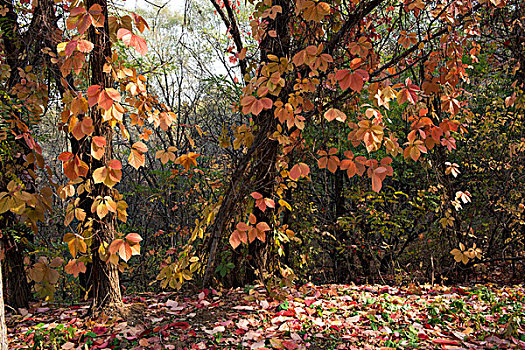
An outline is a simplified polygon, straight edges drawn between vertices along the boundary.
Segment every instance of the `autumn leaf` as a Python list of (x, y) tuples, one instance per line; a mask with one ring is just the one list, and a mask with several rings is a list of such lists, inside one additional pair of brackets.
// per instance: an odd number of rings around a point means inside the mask
[(241, 99), (242, 113), (245, 114), (251, 113), (257, 115), (261, 113), (263, 109), (269, 109), (273, 106), (273, 102), (270, 98), (265, 97), (261, 99), (257, 99), (255, 96), (246, 96)]
[(83, 237), (73, 233), (66, 233), (63, 238), (64, 242), (68, 244), (68, 247), (70, 252), (74, 259), (75, 257), (76, 259), (77, 252), (86, 253), (87, 251), (87, 246), (85, 242)]
[(98, 103), (99, 95), (102, 89), (103, 88), (99, 85), (92, 85), (87, 88), (88, 106), (91, 107)]
[(65, 267), (65, 272), (74, 276), (74, 277), (78, 277), (79, 273), (85, 273), (87, 270), (85, 265), (84, 262), (80, 261), (76, 259), (71, 259)]
[(422, 153), (427, 153), (427, 150), (425, 146), (424, 147), (424, 142), (420, 140), (416, 140), (416, 135), (415, 130), (414, 130), (409, 133), (408, 138), (408, 142), (404, 144), (408, 147), (404, 149), (404, 158), (406, 159), (411, 158), (415, 161), (417, 161)]
[(100, 160), (101, 160), (104, 155), (106, 144), (107, 146), (106, 138), (101, 136), (94, 136), (93, 138), (92, 136), (91, 149), (91, 154), (95, 159)]
[(122, 170), (121, 172), (122, 166), (119, 160), (114, 159), (109, 161), (107, 165), (96, 169), (93, 172), (93, 177), (94, 183), (104, 183), (107, 187), (112, 187), (121, 180), (122, 174)]
[(60, 276), (58, 272), (54, 269), (52, 269), (46, 257), (40, 257), (37, 263), (33, 265), (28, 274), (31, 279), (36, 282), (42, 282), (50, 284), (54, 284), (57, 283)]
[(77, 29), (80, 34), (84, 34), (91, 25), (98, 27), (102, 27), (104, 23), (104, 17), (102, 9), (99, 4), (93, 4), (89, 9), (89, 11), (82, 7), (75, 7), (70, 10), (70, 16), (67, 21), (66, 29)]
[(175, 160), (175, 164), (182, 164), (186, 171), (187, 171), (193, 166), (197, 166), (197, 163), (196, 158), (200, 156), (201, 155), (193, 152), (189, 152), (188, 154), (180, 156)]
[(264, 212), (267, 208), (267, 207), (271, 208), (275, 208), (275, 204), (274, 200), (268, 198), (264, 198), (261, 194), (257, 192), (253, 192), (251, 195), (256, 201), (255, 205), (262, 211)]
[(62, 161), (63, 163), (64, 174), (71, 180), (74, 180), (81, 176), (83, 177), (86, 176), (89, 168), (85, 162), (81, 161), (78, 155), (74, 155), (70, 152), (64, 152), (59, 155), (58, 159)]
[(140, 32), (141, 33), (143, 33), (146, 28), (149, 29), (150, 29), (149, 25), (143, 17), (133, 12), (132, 11), (131, 15), (134, 21), (135, 25)]
[(406, 31), (402, 30), (399, 35), (398, 42), (406, 49), (412, 45), (416, 44), (418, 41), (416, 33), (412, 32), (413, 33), (407, 33)]
[(459, 245), (460, 249), (454, 249), (449, 253), (452, 254), (454, 256), (454, 260), (459, 263), (460, 262), (464, 263), (462, 264), (467, 264), (469, 260), (469, 255), (465, 247), (461, 242)]
[(369, 75), (364, 69), (359, 69), (353, 72), (348, 69), (342, 69), (337, 71), (335, 75), (335, 79), (338, 80), (340, 86), (343, 91), (349, 88), (349, 87), (353, 90), (357, 92), (361, 91), (363, 87), (365, 82), (369, 79)]
[(303, 6), (304, 10), (303, 15), (307, 21), (311, 21), (320, 22), (324, 17), (330, 13), (330, 5), (324, 2), (320, 2), (316, 4), (315, 2), (311, 1), (306, 1)]
[(145, 154), (148, 150), (147, 146), (143, 143), (143, 142), (139, 141), (132, 145), (132, 147), (128, 160), (129, 164), (138, 170), (138, 168), (139, 168), (145, 164)]
[(308, 165), (304, 163), (299, 163), (295, 165), (294, 165), (290, 171), (289, 174), (290, 179), (296, 181), (301, 177), (305, 177), (309, 175), (310, 169)]
[(117, 239), (113, 241), (110, 245), (108, 249), (112, 256), (118, 253), (118, 255), (126, 262), (134, 255), (140, 255), (140, 247), (139, 243), (143, 239), (136, 233), (130, 233), (123, 239)]
[(450, 95), (445, 95), (441, 97), (441, 109), (451, 114), (451, 115), (455, 115), (459, 113), (460, 109), (460, 102), (455, 98), (459, 95), (457, 94), (454, 94)]
[(346, 114), (339, 110), (335, 108), (331, 108), (323, 114), (326, 120), (331, 121), (336, 120), (341, 122), (345, 122), (347, 118)]
[(70, 57), (74, 52), (76, 50), (77, 50), (83, 53), (88, 53), (92, 51), (94, 47), (94, 46), (90, 41), (84, 40), (71, 40), (65, 45), (64, 52), (66, 56), (66, 57)]
[(145, 39), (132, 33), (129, 29), (124, 28), (120, 28), (117, 33), (117, 38), (123, 41), (126, 45), (134, 48), (138, 52), (142, 55), (147, 55), (148, 49)]
[[(97, 98), (97, 102), (98, 104), (103, 110), (108, 111), (113, 105), (115, 101), (119, 101), (121, 97), (118, 91), (112, 88), (107, 88), (99, 91)], [(88, 95), (89, 97), (89, 93), (88, 91)]]
[(346, 170), (347, 172), (347, 176), (350, 178), (354, 176), (357, 172), (357, 168), (356, 164), (353, 159), (354, 155), (352, 151), (345, 151), (344, 154), (347, 158), (343, 159), (340, 163), (340, 169), (342, 170)]
[(338, 167), (340, 162), (339, 158), (334, 155), (338, 153), (338, 151), (336, 148), (331, 148), (328, 152), (324, 151), (319, 151), (318, 154), (322, 156), (318, 161), (318, 167), (321, 169), (327, 168), (330, 172), (335, 173)]
[(367, 56), (369, 51), (371, 50), (372, 46), (371, 42), (369, 41), (367, 37), (361, 36), (358, 40), (357, 42), (351, 42), (348, 46), (349, 50), (352, 55), (358, 55), (362, 57), (366, 57)]
[(176, 160), (176, 156), (174, 152), (177, 150), (176, 147), (169, 147), (167, 151), (163, 150), (160, 150), (156, 152), (155, 157), (156, 159), (160, 159), (163, 165), (170, 161), (174, 162)]
[(236, 230), (230, 235), (229, 242), (233, 249), (236, 249), (242, 242), (247, 243), (247, 237), (246, 232)]
[(418, 97), (417, 92), (421, 90), (417, 85), (413, 84), (410, 78), (407, 78), (404, 84), (400, 83), (393, 86), (393, 88), (397, 88), (401, 87), (401, 90), (397, 94), (397, 100), (400, 105), (407, 101), (412, 104), (416, 104)]

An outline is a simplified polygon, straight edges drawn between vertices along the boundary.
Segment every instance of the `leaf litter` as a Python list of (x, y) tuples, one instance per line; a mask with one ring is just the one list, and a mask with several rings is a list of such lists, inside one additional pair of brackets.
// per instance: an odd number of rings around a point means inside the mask
[(15, 315), (7, 315), (10, 349), (128, 349), (132, 350), (145, 349), (359, 349), (525, 349), (525, 290), (523, 286), (504, 287), (493, 285), (479, 285), (471, 287), (449, 287), (428, 285), (397, 287), (377, 285), (328, 285), (316, 286), (309, 283), (299, 287), (279, 288), (279, 298), (270, 298), (263, 286), (225, 290), (206, 289), (192, 295), (176, 293), (144, 294), (124, 299), (127, 304), (140, 306), (141, 312), (127, 319), (100, 316), (95, 319), (87, 317), (89, 304), (61, 307), (45, 303), (37, 303)]

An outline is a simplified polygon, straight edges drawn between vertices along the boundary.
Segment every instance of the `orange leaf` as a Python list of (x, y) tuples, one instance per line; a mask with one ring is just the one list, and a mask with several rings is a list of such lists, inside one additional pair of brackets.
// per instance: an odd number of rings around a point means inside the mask
[(329, 110), (324, 113), (324, 116), (328, 121), (337, 120), (341, 122), (342, 122), (346, 121), (347, 117), (346, 114), (339, 110), (334, 108), (330, 108)]
[(124, 241), (121, 239), (116, 239), (110, 244), (109, 249), (108, 247), (110, 253), (113, 254), (117, 253), (120, 247), (120, 246)]
[(184, 166), (185, 170), (188, 171), (191, 167), (192, 166), (197, 166), (197, 163), (196, 158), (200, 156), (200, 155), (193, 152), (189, 152), (188, 154), (178, 157), (175, 161), (176, 164), (180, 164)]
[(236, 225), (237, 230), (242, 231), (240, 232), (245, 232), (249, 230), (250, 228), (250, 226), (245, 223), (241, 222)]
[(92, 85), (87, 88), (88, 103), (89, 107), (93, 107), (96, 103), (97, 104), (102, 87), (99, 85)]
[(108, 167), (115, 170), (120, 170), (122, 169), (122, 165), (120, 161), (116, 159), (113, 159), (108, 162)]
[(86, 268), (85, 264), (81, 261), (75, 259), (71, 259), (65, 267), (65, 272), (74, 276), (74, 277), (78, 277), (79, 273), (84, 273), (86, 272)]
[(121, 40), (128, 46), (135, 48), (141, 55), (145, 55), (148, 50), (147, 45), (145, 39), (134, 34), (129, 30), (124, 28), (120, 28), (117, 33), (117, 38)]
[(104, 137), (98, 136), (94, 136), (96, 137), (92, 137), (91, 150), (91, 154), (94, 158), (98, 160), (102, 159), (103, 156), (105, 152), (106, 140)]
[(262, 199), (263, 197), (260, 193), (256, 192), (252, 192), (254, 193), (251, 193), (252, 198), (257, 199), (255, 200)]
[(79, 40), (76, 47), (78, 50), (84, 53), (88, 53), (91, 52), (94, 47), (93, 43), (89, 42), (91, 41), (83, 40)]
[(235, 230), (231, 235), (229, 239), (229, 242), (233, 249), (235, 249), (239, 246), (241, 242), (243, 242), (247, 243), (247, 240), (246, 233)]
[(145, 164), (145, 154), (135, 149), (131, 149), (130, 156), (129, 154), (128, 160), (129, 164), (133, 167), (138, 170), (139, 168)]
[(94, 127), (92, 118), (88, 117), (84, 117), (81, 124), (82, 130), (85, 135), (91, 135), (94, 131)]
[(107, 167), (101, 167), (99, 168), (98, 168), (93, 171), (93, 176), (94, 182), (95, 184), (104, 182), (107, 176), (108, 176), (108, 172)]
[(149, 25), (148, 24), (144, 18), (139, 15), (138, 15), (133, 12), (131, 14), (135, 23), (135, 25), (139, 30), (142, 34), (145, 29), (146, 28), (150, 29)]
[(143, 240), (142, 239), (140, 235), (136, 233), (128, 233), (130, 234), (126, 235), (126, 240), (130, 242), (136, 244)]
[(270, 229), (269, 225), (265, 222), (259, 222), (256, 226), (257, 229), (261, 231), (269, 231)]
[(294, 165), (290, 171), (289, 176), (292, 180), (296, 181), (302, 176), (307, 177), (310, 171), (310, 170), (309, 166), (304, 163), (299, 163), (295, 165)]
[(366, 71), (362, 69), (359, 69), (350, 75), (350, 83), (349, 85), (351, 89), (358, 92), (362, 90), (365, 81), (369, 80), (369, 76)]

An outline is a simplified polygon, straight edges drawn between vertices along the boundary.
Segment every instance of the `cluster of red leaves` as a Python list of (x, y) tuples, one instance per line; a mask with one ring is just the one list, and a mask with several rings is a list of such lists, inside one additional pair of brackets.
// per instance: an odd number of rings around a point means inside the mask
[(524, 287), (500, 288), (485, 286), (472, 288), (428, 286), (410, 286), (406, 287), (329, 285), (321, 286), (307, 284), (298, 288), (286, 288), (280, 301), (268, 298), (263, 288), (255, 288), (246, 292), (239, 289), (223, 291), (205, 290), (191, 297), (175, 294), (146, 295), (126, 300), (145, 306), (139, 317), (128, 321), (103, 318), (95, 320), (84, 318), (88, 306), (50, 309), (44, 305), (36, 305), (22, 316), (9, 316), (10, 349), (31, 347), (35, 329), (50, 329), (60, 324), (77, 328), (72, 338), (60, 345), (62, 349), (228, 349), (234, 348), (253, 349), (377, 349), (410, 348), (452, 349), (525, 348), (525, 329), (523, 323)]

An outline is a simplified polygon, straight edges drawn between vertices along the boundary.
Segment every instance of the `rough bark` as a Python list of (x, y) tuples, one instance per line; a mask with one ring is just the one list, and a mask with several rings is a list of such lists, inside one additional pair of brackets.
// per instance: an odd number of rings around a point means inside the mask
[(0, 263), (0, 350), (8, 350), (7, 329), (5, 319), (5, 310), (3, 294), (2, 272), (2, 268)]
[[(4, 51), (3, 63), (7, 64), (10, 68), (10, 75), (6, 83), (6, 92), (16, 100), (16, 94), (12, 91), (20, 78), (17, 69), (32, 66), (36, 72), (50, 68), (49, 56), (42, 54), (41, 49), (45, 47), (56, 47), (55, 35), (57, 28), (53, 0), (40, 0), (34, 10), (32, 20), (27, 29), (24, 33), (20, 33), (18, 26), (18, 17), (12, 0), (0, 0), (0, 4), (9, 11), (1, 18), (0, 27)], [(20, 239), (15, 239), (12, 234), (19, 223), (14, 215), (7, 213), (1, 217), (0, 227), (14, 229), (5, 231), (2, 239), (5, 249), (5, 284), (7, 300), (9, 305), (15, 308), (27, 308), (30, 295), (29, 285), (25, 277), (24, 258), (24, 252), (26, 248)], [(13, 172), (24, 181), (29, 192), (36, 191), (34, 180), (25, 170), (24, 165), (25, 161), (22, 156), (13, 157), (12, 169), (3, 173)], [(32, 152), (23, 139), (11, 140), (14, 155), (18, 153), (25, 154)], [(29, 125), (31, 121), (23, 115), (19, 115), (21, 119)], [(23, 232), (17, 232), (17, 236), (22, 236)], [(18, 133), (26, 130), (13, 130)]]
[[(222, 237), (228, 233), (232, 219), (239, 217), (238, 209), (243, 209), (238, 204), (253, 191), (259, 192), (265, 197), (272, 197), (274, 181), (276, 174), (276, 162), (279, 149), (279, 142), (267, 138), (275, 130), (277, 121), (274, 117), (272, 109), (261, 112), (258, 116), (253, 116), (254, 124), (254, 142), (234, 171), (211, 230), (212, 234), (208, 251), (208, 259), (203, 281), (204, 285), (211, 284), (216, 265), (218, 245)], [(272, 4), (281, 6), (283, 10), (274, 20), (269, 20), (267, 30), (275, 30), (277, 36), (273, 37), (268, 35), (260, 42), (261, 62), (267, 60), (267, 56), (271, 54), (281, 57), (288, 57), (290, 52), (290, 42), (289, 23), (292, 5), (288, 0), (277, 0)], [(270, 273), (270, 261), (268, 253), (273, 238), (267, 235), (266, 242), (255, 241), (249, 245), (250, 262), (247, 268), (245, 283), (250, 283), (260, 278), (265, 279), (261, 274)], [(256, 216), (258, 222), (265, 221), (271, 226), (271, 215), (269, 210), (263, 213), (255, 207), (253, 212)], [(288, 91), (283, 89), (280, 96), (285, 96)]]
[[(110, 214), (102, 220), (94, 219), (93, 230), (93, 236), (91, 248), (92, 266), (93, 310), (108, 309), (119, 309), (122, 305), (122, 300), (118, 270), (116, 266), (101, 259), (99, 253), (99, 247), (103, 242), (110, 244), (115, 238), (116, 224), (114, 215)], [(90, 27), (88, 35), (89, 39), (95, 46), (90, 58), (91, 74), (90, 84), (105, 87), (111, 87), (113, 82), (110, 75), (103, 73), (103, 67), (107, 57), (111, 57), (111, 46), (109, 34), (107, 4), (106, 0), (88, 0), (85, 7), (89, 8), (96, 3), (102, 7), (105, 18), (104, 27), (98, 28)], [(90, 114), (95, 126), (94, 136), (101, 136), (106, 138), (107, 145), (104, 157), (99, 161), (92, 157), (88, 163), (90, 170), (87, 178), (90, 178), (93, 170), (103, 166), (112, 158), (112, 139), (113, 131), (108, 123), (104, 123), (100, 110), (92, 107)], [(101, 182), (93, 185), (91, 197), (103, 196), (112, 196), (112, 190)]]
[(25, 268), (24, 265), (24, 245), (15, 241), (11, 235), (6, 234), (2, 237), (3, 245), (5, 248), (5, 264), (3, 264), (6, 269), (5, 287), (7, 292), (7, 304), (14, 308), (27, 308), (29, 303), (30, 289), (27, 281)]
[[(338, 219), (346, 214), (345, 206), (344, 187), (344, 178), (345, 174), (341, 169), (333, 175), (334, 187), (334, 212), (335, 216), (334, 225), (334, 235), (340, 243), (347, 239), (344, 231), (337, 222)], [(343, 283), (348, 281), (348, 273), (347, 266), (340, 264), (340, 258), (335, 245), (333, 245), (331, 253), (334, 266), (334, 277), (336, 282)]]

